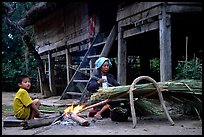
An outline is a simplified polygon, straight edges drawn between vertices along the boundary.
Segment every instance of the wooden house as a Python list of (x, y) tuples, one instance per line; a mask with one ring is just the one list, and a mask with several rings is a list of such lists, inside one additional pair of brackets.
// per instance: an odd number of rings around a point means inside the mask
[[(118, 2), (92, 2), (94, 1), (86, 2), (73, 1), (71, 2), (56, 3), (52, 2), (42, 2), (38, 4), (38, 8), (41, 7), (41, 11), (34, 10), (30, 13), (35, 14), (34, 19), (27, 23), (25, 26), (33, 25), (35, 33), (36, 49), (44, 61), (46, 71), (49, 81), (51, 91), (58, 95), (62, 95), (62, 98), (68, 98), (69, 95), (78, 96), (82, 95), (89, 79), (93, 72), (94, 62), (99, 56), (108, 56), (115, 65), (112, 71), (118, 81), (123, 85), (130, 84), (137, 76), (144, 75), (151, 76), (158, 81), (167, 81), (172, 79), (178, 60), (181, 60), (183, 56), (185, 57), (188, 48), (188, 57), (199, 54), (201, 38), (200, 33), (201, 31), (201, 25), (202, 3), (198, 2)], [(150, 62), (156, 57), (160, 63), (158, 75), (152, 75)], [(128, 67), (135, 58), (135, 56), (139, 57), (139, 70), (129, 70)]]

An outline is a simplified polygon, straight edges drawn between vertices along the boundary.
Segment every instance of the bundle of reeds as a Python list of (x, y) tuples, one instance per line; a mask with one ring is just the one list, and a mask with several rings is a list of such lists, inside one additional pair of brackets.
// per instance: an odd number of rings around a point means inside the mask
[[(190, 111), (196, 113), (200, 116), (202, 112), (202, 99), (201, 101), (202, 93), (202, 81), (198, 80), (191, 80), (187, 79), (189, 80), (182, 80), (163, 82), (159, 82), (157, 83), (159, 86), (162, 92), (162, 94), (165, 100), (169, 102), (183, 108), (178, 108), (180, 109), (184, 109), (184, 111)], [(156, 105), (148, 100), (143, 100), (143, 98), (150, 97), (152, 96), (150, 95), (157, 95), (157, 91), (153, 84), (151, 83), (147, 83), (145, 84), (139, 84), (135, 86), (135, 90), (133, 91), (134, 97), (134, 98), (138, 98), (140, 100), (135, 101), (137, 108), (144, 112), (145, 111), (149, 113), (155, 114), (159, 114), (159, 108), (155, 106)], [(90, 98), (91, 101), (100, 99), (104, 99), (113, 98), (125, 93), (128, 93), (121, 97), (124, 98), (129, 98), (128, 92), (130, 88), (130, 85), (127, 85), (123, 86), (118, 86), (114, 87), (100, 88), (97, 93), (94, 93)]]
[[(196, 80), (177, 80), (177, 81), (159, 82), (157, 83), (162, 91), (165, 92), (173, 92), (178, 93), (193, 94), (202, 95), (202, 81)], [(126, 86), (121, 86), (102, 88), (98, 89), (98, 92), (94, 93), (90, 98), (90, 100), (94, 100), (103, 99), (112, 98), (119, 95), (129, 91), (130, 87), (130, 85), (124, 85)], [(155, 93), (156, 91), (156, 89), (152, 83), (148, 83), (146, 84), (139, 84), (135, 86), (134, 95), (136, 97), (144, 96), (151, 93)], [(124, 97), (126, 97), (125, 95)]]
[(137, 111), (137, 115), (162, 115), (163, 113), (163, 111), (161, 105), (154, 102), (152, 99), (151, 99), (144, 98), (140, 99), (134, 102), (136, 107), (135, 108), (136, 113)]

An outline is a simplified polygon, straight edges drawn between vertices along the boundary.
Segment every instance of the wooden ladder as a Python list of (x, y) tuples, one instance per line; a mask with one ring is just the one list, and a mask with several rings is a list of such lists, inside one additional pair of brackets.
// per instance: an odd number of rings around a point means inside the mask
[(64, 99), (71, 98), (68, 96), (72, 96), (72, 98), (80, 98), (80, 102), (84, 102), (88, 95), (89, 97), (89, 93), (86, 89), (87, 84), (89, 80), (95, 72), (94, 63), (99, 57), (103, 56), (107, 56), (111, 48), (112, 44), (116, 37), (117, 32), (116, 31), (116, 26), (113, 26), (113, 27), (106, 41), (99, 41), (100, 37), (100, 33), (99, 35), (98, 33), (90, 45), (89, 48), (85, 54), (80, 64), (76, 70), (70, 81), (66, 87), (60, 99)]

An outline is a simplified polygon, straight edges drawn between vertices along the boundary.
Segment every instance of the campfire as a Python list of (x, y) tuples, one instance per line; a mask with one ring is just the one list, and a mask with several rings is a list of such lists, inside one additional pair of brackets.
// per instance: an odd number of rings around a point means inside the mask
[(84, 126), (88, 126), (90, 125), (89, 121), (85, 118), (81, 116), (80, 117), (80, 113), (77, 113), (86, 105), (78, 105), (75, 107), (74, 107), (73, 103), (71, 106), (67, 107), (64, 111), (63, 116), (63, 120), (68, 119), (66, 118), (71, 119), (79, 124), (79, 125)]
[(74, 104), (70, 105), (72, 106), (67, 107), (64, 111), (64, 115), (66, 115), (71, 112), (72, 113), (78, 114), (77, 113), (86, 105), (79, 105), (75, 107), (74, 108)]
[(64, 125), (74, 125), (89, 126), (90, 124), (91, 123), (95, 121), (88, 121), (88, 118), (82, 115), (81, 112), (81, 111), (85, 105), (79, 105), (75, 107), (74, 107), (73, 103), (72, 105), (66, 108), (62, 114), (57, 114), (42, 118), (36, 119), (25, 120), (21, 122), (21, 127), (22, 125), (23, 129), (29, 129), (33, 128), (38, 127), (49, 125), (61, 124)]

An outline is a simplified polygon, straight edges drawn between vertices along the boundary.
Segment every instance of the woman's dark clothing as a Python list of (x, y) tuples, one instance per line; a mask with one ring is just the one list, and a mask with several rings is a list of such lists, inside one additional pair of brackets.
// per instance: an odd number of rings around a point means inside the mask
[[(101, 84), (98, 84), (97, 82), (101, 77), (102, 79), (102, 76), (101, 71), (97, 70), (99, 71), (93, 76), (98, 77), (96, 78), (93, 77), (89, 82), (87, 86), (87, 90), (92, 93), (97, 92), (97, 91), (99, 88), (100, 86), (101, 88)], [(107, 74), (107, 82), (113, 86), (117, 86), (121, 85), (114, 79), (114, 76), (108, 73)], [(106, 111), (102, 113), (102, 117), (109, 117), (110, 113), (110, 111)], [(94, 107), (94, 110), (98, 110), (102, 109), (103, 105), (99, 105), (101, 106)], [(95, 101), (95, 103), (100, 101), (98, 100), (99, 101)], [(108, 102), (107, 104), (109, 104)]]
[[(101, 88), (101, 84), (99, 84), (97, 83), (98, 79), (102, 78), (102, 75), (100, 71), (98, 71), (95, 75), (95, 77), (98, 77), (96, 78), (93, 77), (89, 82), (87, 86), (87, 90), (92, 93), (97, 92), (97, 88), (98, 90), (100, 86)], [(107, 75), (107, 82), (113, 86), (119, 86), (120, 85), (114, 78), (114, 76), (108, 73), (107, 73), (106, 77)]]

